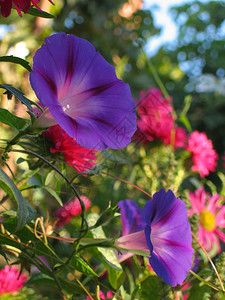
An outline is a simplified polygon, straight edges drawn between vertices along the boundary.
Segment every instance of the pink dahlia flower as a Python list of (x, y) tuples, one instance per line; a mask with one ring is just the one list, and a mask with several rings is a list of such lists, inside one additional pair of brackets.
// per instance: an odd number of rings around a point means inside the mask
[[(35, 6), (36, 8), (40, 10), (40, 9), (38, 6), (39, 0), (0, 0), (1, 6), (1, 13), (3, 17), (7, 17), (10, 15), (12, 7), (12, 5), (13, 3), (20, 17), (22, 17), (22, 15), (21, 11), (24, 11), (22, 12), (27, 13), (31, 6)], [(47, 1), (51, 2), (52, 4), (54, 3), (50, 0)]]
[(206, 250), (210, 251), (213, 247), (214, 242), (218, 248), (218, 252), (222, 251), (221, 250), (219, 239), (225, 244), (225, 234), (218, 228), (225, 228), (225, 206), (221, 204), (221, 197), (218, 193), (211, 196), (210, 194), (205, 192), (203, 188), (199, 188), (194, 192), (190, 192), (189, 195), (192, 207), (189, 211), (191, 216), (195, 213), (199, 214), (200, 220), (200, 225), (198, 233), (199, 242), (202, 243)]
[(7, 265), (2, 269), (0, 271), (0, 295), (6, 294), (7, 293), (11, 293), (17, 291), (23, 287), (27, 279), (27, 277), (25, 274), (21, 274), (19, 277), (20, 271), (18, 271), (16, 266), (13, 266), (11, 267)]
[(213, 148), (213, 145), (211, 140), (207, 138), (206, 134), (205, 133), (201, 133), (197, 131), (194, 131), (189, 135), (187, 144), (186, 149), (190, 151), (192, 155), (193, 166), (191, 167), (192, 171), (196, 171), (199, 172), (201, 177), (204, 177), (209, 174), (210, 171), (215, 171), (215, 169), (217, 164), (216, 160), (218, 159), (218, 156), (216, 152)]
[(144, 142), (148, 141), (152, 141), (156, 139), (160, 139), (163, 143), (168, 144), (172, 144), (176, 147), (183, 147), (186, 139), (186, 134), (184, 129), (176, 127), (173, 119), (172, 112), (173, 109), (168, 99), (164, 99), (160, 90), (154, 88), (150, 88), (147, 93), (143, 91), (140, 93), (141, 98), (138, 103), (137, 110), (139, 117), (137, 123), (138, 129), (137, 136), (137, 140), (144, 136)]
[[(82, 212), (81, 206), (79, 201), (78, 198), (75, 198), (74, 200), (67, 202), (64, 206), (59, 208), (55, 211), (55, 215), (58, 219), (57, 225), (56, 225), (58, 228), (70, 222), (71, 218), (72, 218), (78, 215)], [(90, 207), (91, 203), (89, 199), (87, 197), (83, 196), (81, 196), (81, 198), (85, 204), (86, 210)]]
[(88, 171), (88, 168), (92, 168), (96, 163), (96, 159), (95, 155), (97, 151), (93, 149), (87, 149), (77, 144), (76, 140), (70, 137), (59, 125), (54, 125), (56, 126), (51, 126), (48, 130), (42, 133), (45, 136), (52, 142), (52, 146), (50, 148), (51, 153), (55, 153), (57, 152), (62, 153), (65, 159), (69, 166), (73, 167), (79, 173)]
[(109, 147), (115, 149), (126, 147), (130, 142), (133, 135), (136, 130), (136, 120), (135, 105), (131, 95), (129, 85), (118, 79), (115, 73), (115, 68), (108, 63), (95, 49), (92, 44), (85, 40), (77, 37), (71, 34), (59, 33), (51, 36), (45, 39), (45, 43), (35, 54), (34, 58), (33, 69), (30, 74), (30, 79), (31, 85), (39, 100), (45, 107), (44, 111), (35, 122), (35, 126), (43, 128), (58, 124), (65, 130), (70, 137), (75, 138), (78, 144), (83, 147), (90, 149), (105, 149)]
[(183, 282), (191, 268), (192, 262), (193, 250), (191, 246), (192, 240), (190, 224), (188, 222), (187, 209), (185, 203), (174, 195), (170, 189), (168, 192), (162, 189), (155, 193), (152, 200), (147, 201), (143, 210), (137, 206), (137, 204), (129, 200), (121, 201), (118, 203), (121, 210), (121, 216), (123, 227), (123, 232), (128, 232), (129, 234), (123, 236), (116, 240), (115, 245), (121, 249), (127, 249), (131, 252), (135, 250), (140, 250), (149, 252), (150, 256), (149, 261), (151, 266), (155, 273), (159, 276), (168, 284), (175, 286)]

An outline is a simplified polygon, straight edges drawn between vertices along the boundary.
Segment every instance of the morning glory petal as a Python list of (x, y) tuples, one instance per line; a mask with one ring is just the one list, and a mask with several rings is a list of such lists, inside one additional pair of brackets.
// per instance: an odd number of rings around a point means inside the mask
[(121, 218), (123, 229), (123, 236), (126, 235), (143, 230), (145, 227), (144, 214), (144, 210), (139, 207), (138, 204), (128, 199), (120, 201), (116, 204), (120, 207)]
[(116, 149), (125, 147), (129, 144), (133, 135), (136, 130), (136, 122), (135, 105), (131, 95), (129, 85), (118, 79), (115, 73), (115, 69), (101, 56), (89, 42), (73, 35), (67, 35), (64, 33), (60, 33), (51, 36), (45, 39), (45, 44), (35, 53), (34, 60), (33, 69), (30, 75), (30, 80), (32, 87), (41, 103), (47, 107), (44, 113), (40, 116), (36, 122), (36, 127), (44, 127), (54, 125), (58, 123), (71, 137), (76, 139), (78, 144), (86, 148), (99, 149), (105, 149), (109, 147)]
[(185, 203), (178, 198), (176, 198), (172, 191), (165, 192), (162, 188), (161, 190), (153, 195), (153, 200), (148, 201), (145, 206), (145, 220), (147, 224), (145, 228), (145, 233), (147, 242), (150, 249), (151, 256), (149, 260), (152, 267), (156, 274), (161, 277), (167, 283), (174, 286), (183, 282), (192, 266), (192, 260), (193, 250), (191, 246), (192, 241), (190, 224), (188, 222), (187, 209)]

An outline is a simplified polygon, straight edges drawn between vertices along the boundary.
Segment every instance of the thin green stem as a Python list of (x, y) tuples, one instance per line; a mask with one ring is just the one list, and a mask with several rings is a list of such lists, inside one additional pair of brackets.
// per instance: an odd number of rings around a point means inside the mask
[[(144, 54), (146, 61), (147, 65), (149, 68), (153, 76), (156, 83), (162, 92), (164, 96), (164, 97), (168, 99), (170, 96), (165, 87), (156, 70), (153, 64), (152, 63), (150, 58), (148, 57), (147, 56), (141, 44), (140, 46), (143, 54)], [(176, 113), (173, 109), (172, 113), (172, 117), (173, 115), (174, 120), (177, 119)]]
[(54, 273), (53, 271), (52, 274), (52, 275), (54, 278), (59, 290), (63, 300), (66, 300), (66, 297), (64, 293), (61, 285), (59, 280), (55, 274)]
[(205, 284), (217, 291), (225, 293), (224, 292), (224, 291), (217, 287), (211, 283), (205, 280), (198, 275), (194, 272), (191, 270), (189, 272), (200, 281)]
[(79, 279), (76, 278), (76, 280), (78, 283), (87, 294), (92, 300), (94, 300), (94, 299), (87, 290), (84, 286), (79, 280)]
[(223, 292), (225, 292), (224, 286), (219, 274), (216, 268), (216, 267), (210, 257), (205, 249), (198, 240), (196, 236), (195, 236), (193, 232), (192, 235), (199, 245), (206, 255), (214, 270), (217, 276), (221, 286)]
[(27, 128), (24, 128), (26, 129), (18, 132), (18, 133), (12, 140), (8, 141), (4, 152), (3, 155), (3, 160), (6, 154), (7, 153), (11, 151), (12, 146), (18, 143), (21, 138), (27, 134)]
[[(97, 175), (101, 174), (106, 175), (113, 178), (120, 180), (120, 181), (128, 184), (139, 190), (147, 195), (152, 198), (152, 195), (151, 195), (144, 190), (137, 186), (138, 185), (133, 184), (130, 182), (126, 180), (111, 174), (103, 171), (101, 171), (101, 172), (97, 174)], [(82, 166), (78, 164), (71, 163), (70, 165), (80, 167), (86, 168), (88, 170), (92, 170), (92, 168), (91, 167), (83, 166)], [(70, 184), (72, 184), (72, 182), (81, 174), (79, 174), (77, 175), (70, 180)], [(50, 158), (54, 161), (61, 162), (65, 163), (65, 161), (57, 159), (58, 160)], [(21, 152), (24, 150), (19, 150), (16, 152)], [(16, 150), (11, 150), (14, 151)]]
[[(23, 150), (13, 149), (10, 151), (15, 152), (23, 153), (28, 154), (29, 154), (37, 157), (43, 161), (58, 173), (67, 183), (70, 187), (73, 193), (75, 194), (79, 201), (81, 206), (82, 211), (81, 214), (82, 221), (81, 225), (80, 238), (81, 238), (86, 235), (86, 233), (88, 230), (88, 224), (84, 216), (85, 208), (84, 202), (83, 201), (80, 197), (79, 193), (78, 192), (74, 186), (70, 181), (56, 166), (51, 163), (46, 159), (42, 156), (30, 150)], [(84, 222), (86, 226), (86, 232), (85, 230), (82, 236), (81, 234), (82, 230), (83, 232)]]
[[(147, 62), (147, 63), (154, 78), (156, 82), (163, 94), (165, 98), (169, 98), (170, 96), (166, 89), (157, 72), (153, 64), (152, 63), (150, 58), (147, 58), (146, 54), (145, 54)], [(144, 54), (144, 51), (142, 48), (143, 52)]]

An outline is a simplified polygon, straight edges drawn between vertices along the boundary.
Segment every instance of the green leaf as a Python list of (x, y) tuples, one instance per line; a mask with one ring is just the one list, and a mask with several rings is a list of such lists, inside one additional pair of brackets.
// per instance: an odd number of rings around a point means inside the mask
[(44, 11), (39, 10), (35, 8), (30, 8), (27, 14), (30, 14), (31, 15), (40, 17), (45, 18), (55, 18), (55, 16), (51, 14)]
[(179, 119), (180, 122), (182, 122), (188, 131), (189, 132), (193, 131), (192, 130), (191, 125), (186, 115), (182, 114), (180, 114)]
[(125, 273), (122, 271), (115, 270), (115, 269), (110, 267), (109, 265), (105, 265), (107, 269), (108, 275), (108, 279), (112, 287), (117, 290), (123, 283), (125, 279)]
[(11, 62), (16, 64), (20, 64), (22, 66), (30, 72), (32, 71), (31, 66), (30, 68), (29, 62), (19, 57), (18, 57), (11, 55), (9, 56), (2, 56), (0, 57), (0, 61), (5, 62)]
[(150, 256), (150, 252), (148, 251), (143, 250), (131, 249), (120, 248), (121, 250), (122, 251), (129, 252), (134, 254), (137, 255), (148, 257)]
[(21, 191), (22, 191), (35, 188), (40, 188), (44, 189), (50, 193), (58, 202), (62, 207), (63, 205), (63, 203), (61, 199), (56, 192), (56, 191), (49, 187), (41, 185), (32, 185), (34, 186), (30, 186), (22, 189)]
[(10, 99), (12, 98), (12, 94), (18, 98), (22, 103), (28, 107), (30, 111), (33, 111), (33, 109), (30, 103), (34, 104), (33, 103), (33, 101), (32, 101), (26, 97), (25, 97), (23, 92), (14, 87), (9, 84), (0, 84), (0, 88), (5, 89), (7, 90), (6, 94), (8, 94), (8, 99)]
[[(55, 288), (57, 286), (55, 280), (51, 277), (45, 274), (40, 273), (32, 276), (27, 283), (27, 285), (32, 284), (30, 283), (34, 284), (35, 282), (35, 287), (38, 287), (37, 284), (43, 287), (43, 286), (48, 285), (51, 287)], [(58, 277), (58, 279), (63, 289), (64, 289), (69, 293), (73, 294), (76, 292), (82, 295), (87, 293), (77, 284), (73, 282), (65, 280), (64, 278), (60, 277)]]
[(98, 276), (94, 271), (83, 258), (76, 256), (72, 259), (70, 266), (71, 264), (75, 269), (76, 270), (77, 270), (82, 273), (90, 275), (89, 274), (96, 276)]
[(179, 117), (179, 121), (183, 123), (187, 130), (190, 132), (192, 131), (191, 125), (186, 115), (191, 105), (192, 100), (192, 96), (191, 95), (187, 95), (184, 100), (184, 106), (182, 112), (181, 112)]
[(110, 221), (114, 216), (114, 215), (118, 216), (120, 215), (116, 213), (119, 211), (119, 207), (117, 206), (111, 207), (111, 203), (103, 213), (102, 213), (94, 226), (96, 228)]
[(220, 179), (222, 183), (222, 188), (220, 192), (220, 195), (223, 197), (225, 197), (225, 176), (222, 172), (218, 172), (218, 176)]
[(26, 162), (26, 159), (25, 159), (21, 157), (19, 157), (16, 162), (18, 164), (25, 162)]
[(160, 281), (159, 277), (155, 276), (156, 275), (152, 275), (148, 277), (141, 283), (141, 287), (140, 290), (141, 294), (139, 299), (141, 300), (150, 299), (159, 300), (159, 296), (161, 288)]
[[(27, 241), (38, 241), (36, 237), (32, 231), (27, 227), (23, 227), (22, 229), (18, 230), (16, 235), (18, 236), (21, 241), (21, 242), (25, 244), (29, 242)], [(4, 220), (3, 224), (5, 229), (9, 231), (9, 232), (13, 232), (15, 229), (17, 223), (17, 219), (12, 217), (5, 220)], [(7, 243), (4, 244), (9, 244), (11, 240), (9, 239)], [(7, 242), (7, 237), (4, 237), (6, 240)]]
[(105, 158), (106, 158), (114, 162), (121, 164), (128, 164), (130, 163), (128, 159), (127, 154), (120, 150), (121, 151), (110, 149), (106, 149), (108, 150), (102, 150), (101, 152)]
[[(127, 292), (122, 285), (114, 296), (113, 299), (113, 300), (117, 300), (122, 298), (124, 300), (132, 300), (131, 295), (127, 293)], [(133, 300), (137, 300), (139, 298), (133, 298)], [(121, 298), (117, 296), (117, 295), (121, 296)]]
[(0, 122), (1, 122), (10, 126), (14, 128), (19, 131), (23, 129), (27, 123), (28, 120), (18, 117), (14, 115), (7, 110), (2, 108), (0, 108)]
[(23, 228), (23, 227), (33, 219), (36, 213), (36, 212), (24, 198), (14, 183), (2, 169), (0, 167), (0, 185), (3, 190), (8, 194), (10, 198), (16, 202), (18, 207), (17, 212), (17, 224), (15, 230), (16, 231)]
[(0, 84), (0, 88), (6, 89), (8, 91), (6, 92), (8, 95), (9, 100), (12, 94), (16, 96), (22, 103), (28, 107), (30, 111), (33, 111), (33, 109), (30, 103), (34, 103), (26, 97), (25, 97), (23, 92), (16, 88), (8, 84)]
[(56, 192), (56, 191), (49, 187), (45, 186), (41, 186), (41, 188), (42, 188), (49, 192), (57, 201), (62, 207), (63, 205), (63, 203), (61, 199)]
[(50, 169), (46, 172), (45, 176), (44, 183), (47, 187), (54, 179), (55, 177), (55, 171)]
[(28, 285), (35, 283), (37, 281), (45, 281), (45, 285), (46, 283), (47, 282), (53, 285), (54, 286), (55, 284), (54, 279), (51, 277), (47, 275), (42, 273), (37, 273), (39, 274), (35, 274), (32, 276), (31, 277), (28, 281), (27, 284)]
[(90, 176), (96, 175), (100, 174), (105, 166), (105, 164), (103, 163), (98, 163), (100, 164), (96, 164), (91, 170), (87, 170), (87, 171), (82, 173), (82, 174)]
[[(98, 247), (99, 257), (99, 258), (105, 266), (108, 272), (108, 278), (110, 283), (113, 288), (117, 290), (121, 285), (123, 282), (125, 278), (124, 272), (120, 264), (119, 263), (115, 253), (114, 250), (108, 248)], [(93, 229), (92, 228), (91, 233), (94, 238), (105, 238), (105, 234), (101, 226), (97, 228)], [(98, 214), (89, 214), (88, 218), (88, 222), (89, 226), (95, 225), (97, 221), (99, 217), (99, 215)]]
[(7, 265), (8, 263), (8, 259), (4, 251), (3, 250), (1, 244), (0, 246), (0, 255), (1, 255), (5, 258)]
[(191, 288), (189, 292), (188, 300), (200, 300), (204, 299), (204, 295), (207, 295), (210, 291), (211, 290), (210, 287), (204, 284), (202, 284), (202, 282), (198, 280), (194, 280), (193, 286)]
[(5, 216), (16, 217), (17, 214), (16, 211), (12, 210), (5, 210), (7, 211), (2, 211), (0, 214), (0, 216)]

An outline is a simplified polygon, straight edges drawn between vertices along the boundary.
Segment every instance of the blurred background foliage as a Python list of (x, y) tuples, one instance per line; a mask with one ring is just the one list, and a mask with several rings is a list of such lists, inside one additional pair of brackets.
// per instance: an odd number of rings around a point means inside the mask
[(187, 4), (177, 7), (172, 7), (170, 11), (178, 28), (178, 38), (174, 43), (162, 46), (152, 60), (160, 75), (162, 80), (173, 99), (175, 108), (179, 110), (182, 106), (183, 99), (187, 94), (191, 94), (192, 98), (192, 102), (188, 116), (194, 129), (207, 132), (208, 137), (212, 139), (217, 151), (221, 156), (225, 147), (224, 131), (225, 133), (225, 103), (224, 99), (225, 93), (225, 83), (224, 79), (225, 73), (225, 61), (224, 52), (225, 46), (224, 42), (225, 32), (225, 24), (224, 20), (225, 6), (224, 1), (211, 1), (204, 3), (195, 0), (192, 4)]

